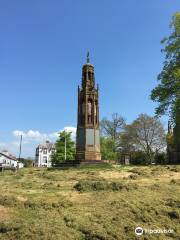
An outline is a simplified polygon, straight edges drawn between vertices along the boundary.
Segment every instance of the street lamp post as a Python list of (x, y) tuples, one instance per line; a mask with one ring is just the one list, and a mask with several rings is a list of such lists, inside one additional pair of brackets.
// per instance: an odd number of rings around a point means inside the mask
[(65, 162), (66, 160), (66, 154), (67, 156), (66, 151), (66, 130), (65, 133)]
[(22, 142), (22, 134), (20, 137), (20, 141), (19, 154), (19, 162), (20, 160), (21, 154)]

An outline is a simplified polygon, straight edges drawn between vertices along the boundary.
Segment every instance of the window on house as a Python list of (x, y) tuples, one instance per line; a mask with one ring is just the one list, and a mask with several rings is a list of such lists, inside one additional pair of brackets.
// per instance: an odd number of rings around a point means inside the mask
[(47, 149), (44, 149), (43, 152), (43, 154), (47, 154)]
[(47, 157), (44, 156), (43, 159), (43, 163), (47, 163)]

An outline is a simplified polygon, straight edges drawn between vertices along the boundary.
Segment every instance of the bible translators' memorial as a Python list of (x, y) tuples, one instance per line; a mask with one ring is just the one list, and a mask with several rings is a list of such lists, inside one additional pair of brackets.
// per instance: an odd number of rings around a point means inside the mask
[(76, 160), (88, 162), (99, 161), (101, 160), (100, 145), (99, 122), (99, 90), (95, 83), (94, 66), (90, 63), (89, 58), (89, 52), (87, 55), (87, 63), (83, 65), (82, 72), (82, 82), (81, 87), (78, 87), (78, 113), (77, 126), (76, 149)]

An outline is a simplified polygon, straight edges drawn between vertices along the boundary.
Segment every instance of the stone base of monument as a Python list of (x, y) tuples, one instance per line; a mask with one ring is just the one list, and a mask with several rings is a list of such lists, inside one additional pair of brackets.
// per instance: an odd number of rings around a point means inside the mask
[(92, 162), (97, 161), (97, 162), (101, 161), (101, 156), (100, 152), (93, 152), (83, 151), (79, 151), (78, 153), (77, 151), (76, 158), (76, 159), (80, 161), (81, 162), (85, 162), (83, 161), (87, 162), (86, 161), (90, 163), (90, 162), (94, 163)]

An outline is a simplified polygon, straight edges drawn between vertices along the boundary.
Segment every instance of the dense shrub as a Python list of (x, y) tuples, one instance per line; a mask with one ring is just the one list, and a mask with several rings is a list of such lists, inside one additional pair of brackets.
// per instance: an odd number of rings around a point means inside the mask
[(13, 227), (8, 225), (4, 223), (0, 223), (0, 233), (4, 234), (12, 231), (16, 231), (19, 229), (17, 227)]
[(0, 205), (5, 206), (13, 207), (18, 205), (19, 203), (19, 202), (15, 197), (11, 196), (3, 195), (5, 196), (0, 195)]
[(168, 216), (172, 219), (179, 219), (180, 217), (179, 213), (176, 211), (170, 211), (169, 213), (168, 211)]
[(132, 174), (127, 177), (130, 179), (135, 180), (139, 178), (139, 175), (137, 174)]
[(71, 207), (72, 205), (73, 204), (69, 201), (64, 199), (62, 199), (57, 202), (50, 203), (42, 201), (39, 201), (39, 202), (27, 200), (28, 201), (24, 202), (24, 207), (26, 208), (35, 209), (33, 210), (37, 209), (41, 209), (40, 208), (45, 210), (49, 210), (54, 209)]
[(135, 164), (136, 165), (141, 164), (139, 165), (147, 164), (146, 157), (145, 153), (140, 151), (135, 151), (137, 152), (133, 152), (131, 156), (131, 164)]
[(137, 176), (137, 177), (140, 176), (147, 177), (151, 176), (150, 172), (144, 168), (145, 169), (139, 168), (134, 168), (128, 171), (131, 172)]
[(166, 153), (156, 153), (155, 158), (155, 163), (158, 164), (167, 164), (167, 158)]
[(180, 185), (180, 179), (172, 179), (170, 182), (170, 184), (175, 184)]
[(176, 200), (171, 198), (169, 199), (167, 199), (166, 204), (167, 206), (176, 208), (180, 208), (180, 200)]
[(110, 182), (110, 183), (106, 181), (94, 181), (80, 180), (74, 187), (77, 191), (81, 192), (96, 191), (101, 191), (105, 190), (116, 191), (122, 190), (124, 189), (128, 191), (130, 190), (137, 189), (137, 185), (135, 184), (122, 183), (116, 182)]

